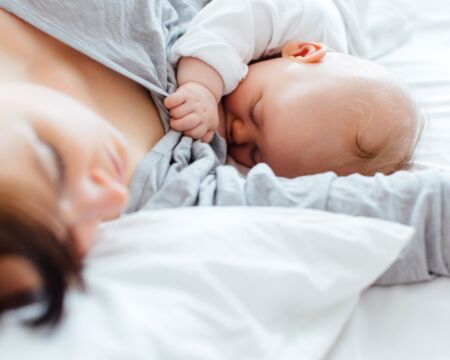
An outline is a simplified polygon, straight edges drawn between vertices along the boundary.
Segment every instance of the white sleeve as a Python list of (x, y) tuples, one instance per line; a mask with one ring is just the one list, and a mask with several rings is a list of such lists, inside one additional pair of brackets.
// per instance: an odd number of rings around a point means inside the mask
[(180, 57), (195, 57), (212, 66), (222, 77), (225, 86), (224, 95), (232, 92), (246, 75), (248, 69), (247, 64), (253, 60), (278, 53), (286, 42), (292, 40), (321, 42), (328, 46), (331, 50), (339, 52), (347, 52), (347, 42), (343, 20), (333, 1), (329, 0), (213, 0), (202, 9), (192, 21), (187, 31), (174, 45), (169, 56), (172, 64), (176, 65)]

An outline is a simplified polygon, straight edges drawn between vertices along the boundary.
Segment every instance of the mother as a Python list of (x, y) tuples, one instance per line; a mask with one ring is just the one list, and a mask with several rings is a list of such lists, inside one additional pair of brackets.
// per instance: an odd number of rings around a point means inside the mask
[[(201, 6), (202, 1), (144, 1), (84, 2), (81, 9), (71, 1), (34, 1), (2, 1), (0, 13), (0, 100), (2, 112), (0, 124), (0, 155), (3, 164), (0, 179), (1, 198), (0, 255), (15, 255), (0, 266), (0, 310), (27, 302), (37, 294), (27, 291), (43, 281), (50, 307), (37, 323), (55, 319), (60, 312), (64, 290), (71, 278), (77, 278), (79, 269), (78, 255), (85, 251), (99, 221), (117, 216), (125, 205), (128, 185), (138, 163), (164, 134), (157, 94), (170, 90), (171, 67), (166, 63), (166, 42), (170, 42)], [(28, 270), (31, 262), (43, 276), (36, 277)], [(17, 261), (23, 254), (30, 262)]]
[[(0, 148), (1, 166), (0, 175), (0, 312), (38, 300), (43, 300), (47, 306), (33, 324), (38, 325), (60, 319), (65, 289), (72, 281), (80, 281), (80, 260), (87, 249), (99, 222), (118, 216), (128, 203), (124, 212), (172, 206), (213, 205), (243, 205), (300, 206), (389, 219), (417, 226), (416, 244), (433, 240), (437, 245), (450, 231), (444, 221), (449, 204), (441, 201), (450, 184), (448, 175), (430, 171), (371, 177), (354, 176), (339, 178), (331, 173), (289, 180), (275, 177), (265, 165), (256, 166), (245, 179), (232, 167), (219, 165), (224, 159), (224, 147), (219, 138), (211, 145), (196, 143), (175, 133), (166, 133), (167, 115), (161, 101), (175, 86), (174, 71), (167, 61), (166, 51), (183, 31), (187, 23), (203, 5), (204, 0), (173, 0), (167, 1), (119, 0), (111, 2), (100, 0), (85, 2), (53, 0), (0, 1)], [(383, 282), (408, 281), (413, 269), (402, 273), (393, 280), (388, 275)], [(423, 278), (430, 276), (425, 266)], [(439, 274), (439, 265), (431, 271)], [(127, 203), (127, 186), (130, 196)]]

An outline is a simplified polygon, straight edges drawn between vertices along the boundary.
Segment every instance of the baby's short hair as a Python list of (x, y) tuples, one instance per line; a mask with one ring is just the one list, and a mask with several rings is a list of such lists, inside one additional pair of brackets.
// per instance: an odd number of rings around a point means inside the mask
[[(423, 132), (425, 122), (411, 93), (401, 81), (391, 76), (379, 79), (356, 78), (352, 79), (352, 96), (350, 103), (353, 111), (357, 114), (360, 127), (373, 128), (374, 124), (368, 124), (372, 122), (377, 122), (379, 126), (384, 126), (381, 130), (383, 137), (376, 145), (367, 145), (366, 134), (359, 130), (357, 135), (353, 152), (339, 155), (338, 163), (343, 167), (352, 169), (361, 174), (370, 176), (378, 172), (388, 174), (401, 170), (409, 169), (411, 159)], [(380, 116), (388, 118), (381, 122)]]

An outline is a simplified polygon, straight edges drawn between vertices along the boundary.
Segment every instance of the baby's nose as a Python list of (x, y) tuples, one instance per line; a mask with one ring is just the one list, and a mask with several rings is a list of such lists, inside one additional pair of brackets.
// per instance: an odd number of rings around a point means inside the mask
[(248, 128), (243, 121), (237, 118), (236, 118), (232, 121), (231, 125), (231, 129), (230, 136), (232, 144), (239, 145), (243, 145), (247, 143), (251, 140), (251, 135)]

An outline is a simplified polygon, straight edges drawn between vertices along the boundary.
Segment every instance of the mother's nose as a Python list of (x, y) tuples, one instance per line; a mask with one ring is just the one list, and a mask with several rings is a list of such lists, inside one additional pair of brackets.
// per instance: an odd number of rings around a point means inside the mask
[(126, 203), (128, 195), (127, 187), (116, 179), (112, 177), (101, 169), (95, 169), (90, 174), (80, 181), (80, 183), (62, 199), (60, 205), (65, 222), (69, 225), (73, 225), (94, 219), (103, 220), (108, 220), (115, 216), (118, 216)]

